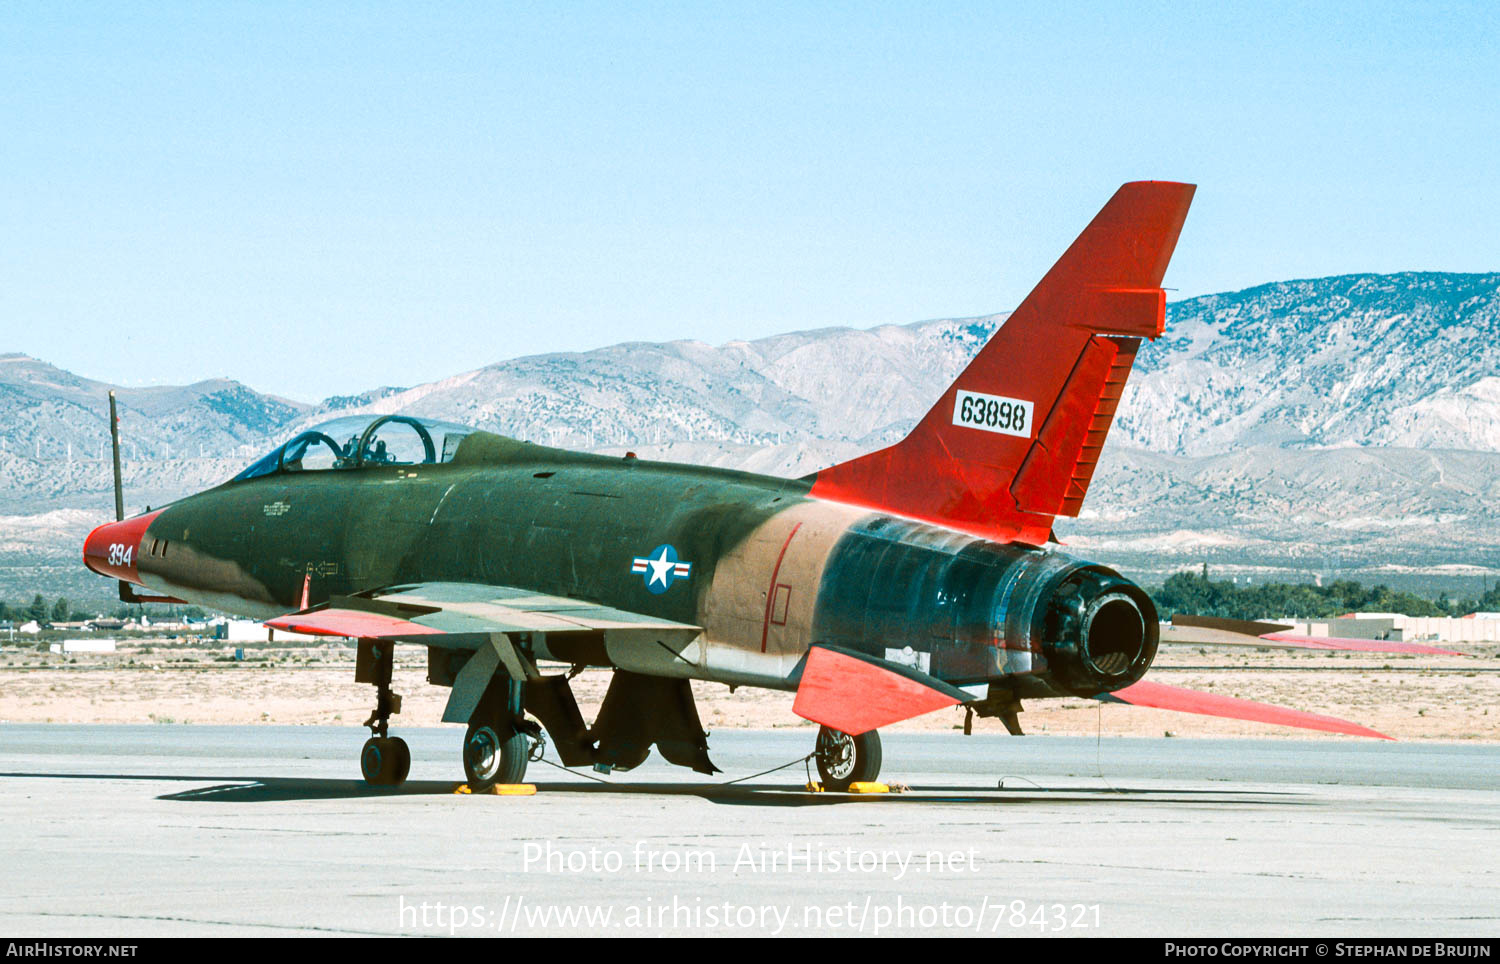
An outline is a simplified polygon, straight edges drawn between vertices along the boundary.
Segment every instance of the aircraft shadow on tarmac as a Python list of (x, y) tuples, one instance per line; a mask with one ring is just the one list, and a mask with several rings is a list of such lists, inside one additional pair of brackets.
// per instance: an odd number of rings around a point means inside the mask
[[(854, 804), (884, 805), (961, 804), (1001, 806), (1044, 802), (1052, 804), (1191, 803), (1248, 805), (1316, 805), (1317, 800), (1295, 792), (1232, 789), (1096, 787), (1044, 787), (1033, 785), (1023, 789), (965, 785), (920, 785), (903, 793), (859, 794), (808, 792), (802, 784), (705, 784), (569, 782), (536, 782), (537, 794), (634, 794), (696, 797), (718, 805), (784, 807)], [(0, 779), (26, 778), (140, 782), (147, 781), (206, 784), (157, 796), (161, 800), (184, 802), (256, 803), (319, 800), (347, 800), (396, 796), (454, 796), (456, 784), (450, 781), (409, 781), (397, 788), (367, 786), (363, 781), (289, 777), (242, 777), (207, 775), (136, 774), (0, 773)]]
[[(695, 797), (716, 804), (736, 806), (788, 807), (853, 804), (879, 805), (950, 804), (1016, 805), (1028, 802), (1077, 803), (1157, 802), (1185, 797), (1197, 802), (1207, 799), (1252, 803), (1265, 794), (1220, 790), (1065, 788), (1018, 791), (974, 786), (952, 787), (920, 787), (909, 793), (855, 794), (808, 792), (801, 784), (721, 785), (644, 783), (640, 784), (537, 782), (537, 796), (576, 794)], [(289, 778), (268, 778), (206, 786), (163, 795), (158, 799), (179, 801), (268, 802), (325, 799), (353, 799), (403, 795), (450, 796), (456, 794), (452, 782), (410, 781), (397, 789), (367, 787), (362, 781)], [(535, 799), (522, 797), (509, 800)]]

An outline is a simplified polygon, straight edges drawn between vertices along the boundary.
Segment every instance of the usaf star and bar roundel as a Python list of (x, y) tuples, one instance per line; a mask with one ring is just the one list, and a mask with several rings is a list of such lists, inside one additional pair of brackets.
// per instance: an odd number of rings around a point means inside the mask
[(676, 579), (687, 579), (690, 575), (692, 563), (679, 560), (675, 547), (669, 544), (664, 544), (657, 547), (646, 557), (637, 557), (633, 559), (631, 571), (643, 575), (646, 588), (654, 594), (661, 594), (667, 591)]

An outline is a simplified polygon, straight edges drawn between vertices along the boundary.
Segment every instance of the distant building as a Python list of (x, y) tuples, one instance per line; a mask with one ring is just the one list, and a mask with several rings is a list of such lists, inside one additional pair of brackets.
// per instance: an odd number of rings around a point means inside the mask
[(285, 642), (314, 642), (327, 641), (322, 637), (288, 632), (279, 630), (273, 631), (258, 621), (231, 619), (223, 624), (224, 634), (219, 636), (216, 626), (214, 638), (234, 642), (266, 642), (271, 640)]
[[(1324, 621), (1291, 619), (1275, 620), (1295, 626), (1293, 631), (1314, 636), (1331, 636), (1337, 638), (1389, 639), (1395, 641), (1449, 643), (1500, 642), (1500, 614), (1481, 613), (1468, 617), (1418, 617), (1389, 613), (1357, 613)], [(1387, 627), (1392, 634), (1384, 637), (1378, 634)]]
[(269, 640), (269, 629), (255, 620), (243, 620), (231, 619), (224, 623), (224, 636), (217, 637), (233, 642), (264, 642)]
[(116, 651), (116, 642), (113, 638), (103, 639), (94, 639), (68, 639), (63, 641), (61, 645), (62, 652), (66, 654), (75, 653), (111, 653)]
[(1370, 639), (1386, 641), (1403, 641), (1403, 631), (1397, 624), (1398, 617), (1394, 614), (1345, 614), (1326, 623), (1327, 628), (1326, 632), (1308, 634), (1326, 636), (1345, 639)]

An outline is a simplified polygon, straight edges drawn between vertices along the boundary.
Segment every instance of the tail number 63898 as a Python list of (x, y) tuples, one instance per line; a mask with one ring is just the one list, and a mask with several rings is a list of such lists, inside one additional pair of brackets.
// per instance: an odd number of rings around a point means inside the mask
[(956, 396), (953, 424), (997, 433), (1022, 437), (1030, 437), (1032, 433), (1033, 402), (960, 390)]

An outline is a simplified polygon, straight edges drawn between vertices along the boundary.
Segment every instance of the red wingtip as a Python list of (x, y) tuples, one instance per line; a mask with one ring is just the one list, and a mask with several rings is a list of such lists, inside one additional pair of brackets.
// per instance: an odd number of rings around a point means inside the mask
[(325, 609), (307, 613), (293, 613), (265, 621), (264, 626), (301, 634), (369, 638), (395, 637), (438, 634), (443, 631), (391, 616), (363, 611), (339, 609)]
[(1468, 656), (1464, 653), (1412, 643), (1382, 640), (1307, 636), (1292, 633), (1275, 632), (1262, 635), (1263, 639), (1307, 649), (1364, 652), (1402, 653), (1407, 654)]
[(1123, 702), (1132, 705), (1177, 711), (1388, 740), (1393, 738), (1372, 729), (1341, 719), (1237, 698), (1218, 695), (1141, 680), (1131, 686), (1097, 697), (1102, 700)]

